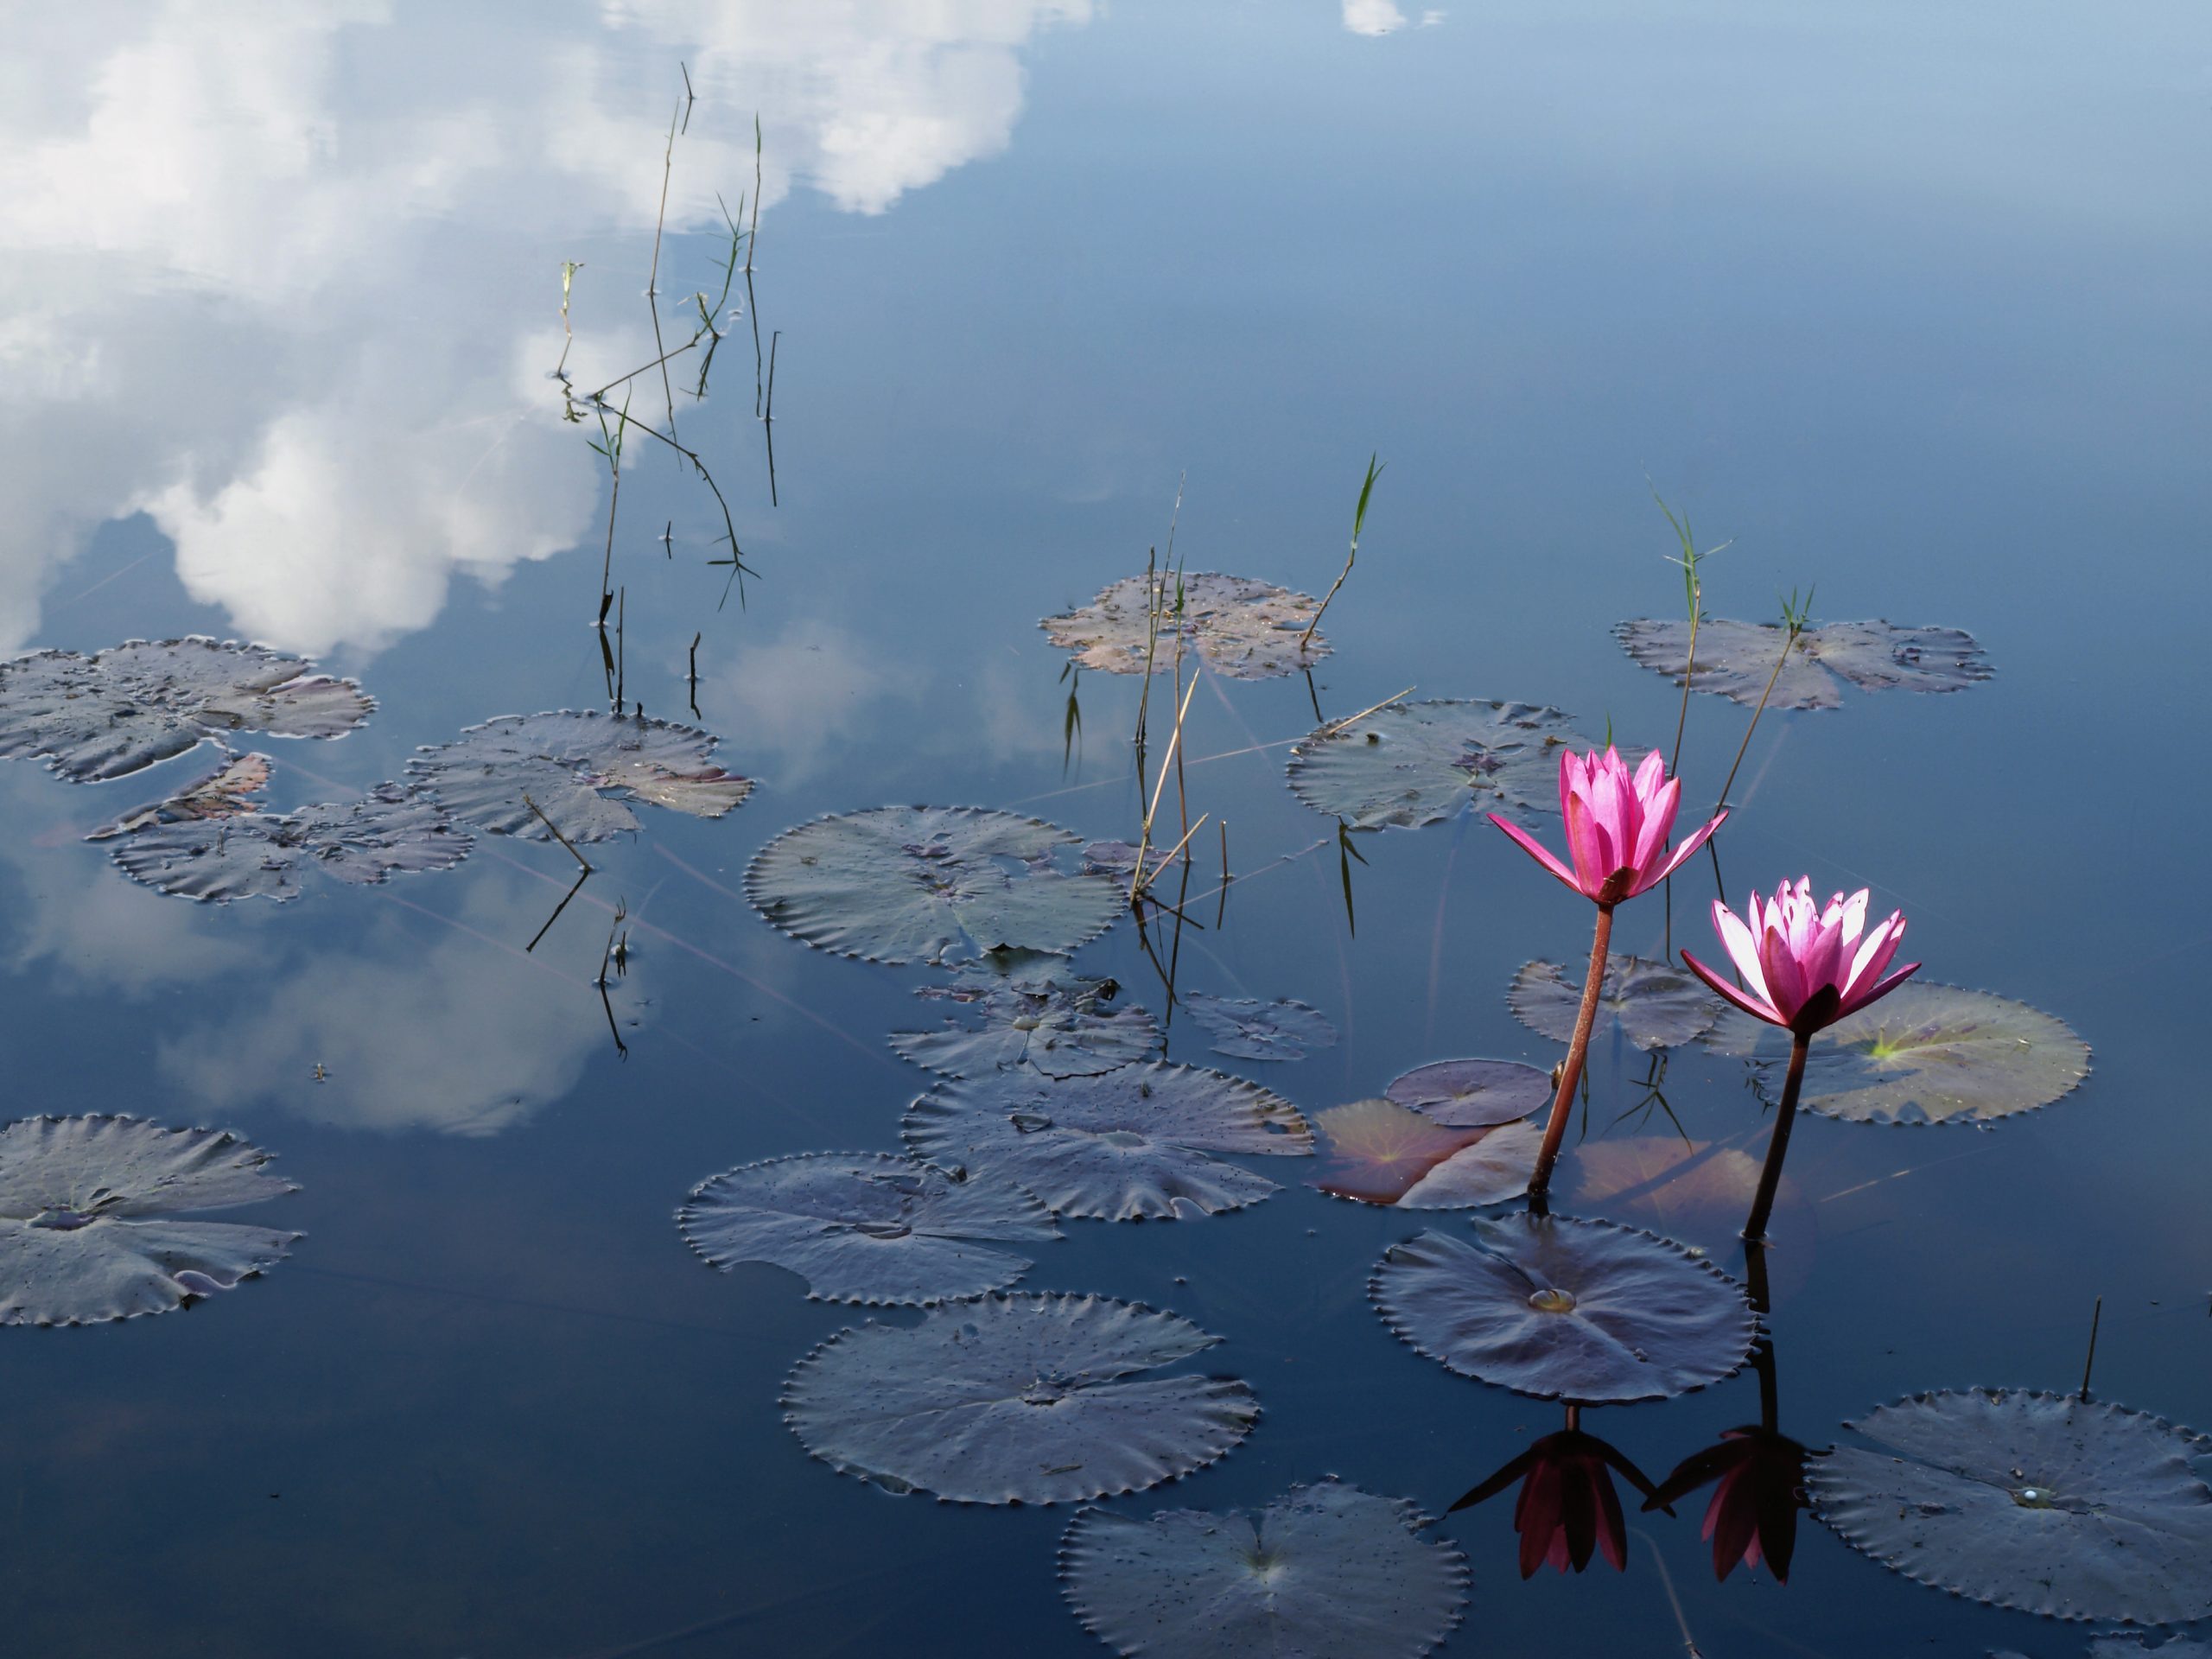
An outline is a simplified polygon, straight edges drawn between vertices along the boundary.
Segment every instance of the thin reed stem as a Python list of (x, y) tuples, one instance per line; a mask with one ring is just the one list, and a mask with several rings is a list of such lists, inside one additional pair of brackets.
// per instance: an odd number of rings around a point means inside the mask
[(1532, 1211), (1545, 1214), (1549, 1183), (1583, 1070), (1605, 976), (1613, 917), (1613, 905), (1598, 903), (1592, 947), (1574, 1030), (1529, 1189)]
[(1798, 1102), (1810, 1040), (1808, 1036), (1793, 1033), (1791, 1053), (1783, 1096), (1770, 1135), (1768, 1149), (1751, 1210), (1742, 1236), (1750, 1243), (1763, 1244), (1778, 1186)]

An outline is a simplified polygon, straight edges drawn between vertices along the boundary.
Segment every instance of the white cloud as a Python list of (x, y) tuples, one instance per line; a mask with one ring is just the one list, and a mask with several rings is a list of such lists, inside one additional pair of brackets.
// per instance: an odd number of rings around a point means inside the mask
[(806, 620), (791, 624), (770, 643), (740, 643), (731, 664), (702, 681), (699, 692), (702, 716), (711, 728), (729, 734), (733, 747), (780, 786), (792, 785), (830, 767), (839, 745), (853, 738), (887, 699), (911, 700), (918, 686), (912, 671), (887, 665), (880, 652), (832, 624)]
[(1385, 35), (1406, 26), (1408, 19), (1392, 0), (1342, 0), (1342, 25), (1348, 32), (1372, 37)]

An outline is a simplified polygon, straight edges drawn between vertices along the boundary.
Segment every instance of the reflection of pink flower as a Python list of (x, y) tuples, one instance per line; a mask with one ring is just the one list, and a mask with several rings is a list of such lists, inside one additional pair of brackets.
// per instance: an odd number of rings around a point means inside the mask
[(1720, 1443), (1689, 1457), (1664, 1480), (1644, 1507), (1662, 1507), (1710, 1481), (1718, 1481), (1705, 1517), (1701, 1535), (1713, 1541), (1715, 1578), (1724, 1581), (1738, 1564), (1755, 1568), (1764, 1560), (1778, 1583), (1786, 1584), (1796, 1538), (1797, 1511), (1805, 1505), (1802, 1492), (1805, 1447), (1776, 1432), (1753, 1426), (1725, 1431)]
[(1812, 900), (1808, 876), (1794, 886), (1784, 881), (1764, 907), (1755, 892), (1747, 904), (1748, 923), (1715, 900), (1713, 925), (1745, 987), (1740, 990), (1684, 950), (1684, 960), (1707, 984), (1734, 1005), (1757, 1018), (1805, 1037), (1883, 996), (1918, 969), (1916, 962), (1882, 978), (1901, 941), (1906, 924), (1900, 910), (1863, 935), (1870, 894), (1865, 888), (1848, 897), (1838, 893), (1823, 910)]
[(1690, 856), (1727, 815), (1722, 811), (1669, 855), (1666, 842), (1679, 805), (1680, 779), (1666, 780), (1664, 759), (1656, 751), (1648, 755), (1631, 777), (1617, 748), (1579, 756), (1571, 749), (1562, 750), (1560, 783), (1561, 808), (1573, 863), (1572, 870), (1529, 834), (1494, 812), (1490, 817), (1560, 881), (1601, 905), (1618, 904), (1656, 885)]
[(1526, 1477), (1515, 1510), (1514, 1526), (1520, 1537), (1519, 1566), (1524, 1580), (1547, 1561), (1559, 1571), (1584, 1571), (1596, 1549), (1618, 1571), (1626, 1568), (1626, 1524), (1607, 1466), (1620, 1471), (1640, 1492), (1650, 1497), (1654, 1489), (1639, 1470), (1609, 1444), (1574, 1428), (1544, 1436), (1450, 1507), (1454, 1511), (1481, 1503)]

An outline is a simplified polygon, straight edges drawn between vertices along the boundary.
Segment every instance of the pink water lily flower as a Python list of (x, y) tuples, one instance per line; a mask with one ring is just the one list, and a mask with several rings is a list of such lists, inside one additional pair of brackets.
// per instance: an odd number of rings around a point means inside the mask
[(1722, 811), (1669, 853), (1668, 840), (1679, 805), (1681, 780), (1666, 779), (1664, 758), (1656, 750), (1647, 756), (1631, 776), (1618, 749), (1611, 747), (1580, 756), (1569, 748), (1562, 752), (1560, 778), (1560, 804), (1573, 866), (1571, 869), (1528, 833), (1494, 812), (1489, 817), (1559, 880), (1602, 906), (1615, 905), (1642, 893), (1665, 879), (1698, 849), (1727, 816)]
[(1866, 931), (1869, 891), (1834, 895), (1824, 909), (1812, 899), (1808, 876), (1792, 885), (1784, 881), (1764, 906), (1755, 892), (1747, 904), (1748, 922), (1715, 900), (1713, 923), (1745, 985), (1741, 989), (1684, 950), (1683, 960), (1707, 984), (1743, 1011), (1803, 1038), (1884, 996), (1918, 969), (1917, 961), (1883, 977), (1898, 948), (1906, 925), (1901, 910)]

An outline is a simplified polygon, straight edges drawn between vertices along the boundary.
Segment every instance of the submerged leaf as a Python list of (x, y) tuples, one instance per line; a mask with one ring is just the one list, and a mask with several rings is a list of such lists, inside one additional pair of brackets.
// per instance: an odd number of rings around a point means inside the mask
[(1403, 1341), (1455, 1372), (1531, 1395), (1599, 1404), (1672, 1397), (1733, 1376), (1750, 1353), (1757, 1321), (1739, 1285), (1669, 1239), (1604, 1222), (1523, 1214), (1473, 1223), (1473, 1240), (1431, 1230), (1387, 1251), (1371, 1281), (1371, 1294), (1386, 1322)]
[(1263, 1002), (1256, 999), (1221, 997), (1201, 992), (1187, 992), (1179, 1000), (1192, 1019), (1217, 1037), (1211, 1052), (1232, 1058), (1265, 1061), (1301, 1060), (1312, 1050), (1332, 1046), (1338, 1039), (1335, 1027), (1317, 1010), (1299, 1000), (1282, 998)]
[(1387, 1099), (1370, 1099), (1323, 1111), (1315, 1119), (1329, 1148), (1323, 1166), (1308, 1184), (1338, 1197), (1414, 1211), (1477, 1207), (1519, 1197), (1526, 1192), (1543, 1134), (1537, 1126), (1522, 1121), (1489, 1128), (1449, 1128)]
[(934, 962), (963, 942), (973, 951), (1067, 951), (1102, 933), (1123, 907), (1121, 891), (1106, 877), (1068, 873), (1060, 861), (1078, 838), (1040, 820), (984, 808), (882, 807), (815, 820), (784, 832), (757, 854), (745, 877), (748, 897), (770, 923), (804, 942), (836, 953), (881, 963)]
[(946, 1167), (968, 1167), (1005, 1176), (1063, 1216), (1109, 1219), (1173, 1218), (1235, 1210), (1276, 1192), (1274, 1181), (1211, 1154), (1308, 1155), (1313, 1151), (1313, 1132), (1291, 1103), (1251, 1083), (1200, 1068), (1156, 1062), (1126, 1066), (1101, 1076), (1058, 1081), (1005, 1072), (988, 1081), (950, 1082), (912, 1103), (905, 1122), (906, 1139), (916, 1156)]
[(1060, 1236), (1048, 1212), (1025, 1193), (983, 1175), (963, 1180), (894, 1154), (806, 1154), (741, 1166), (700, 1185), (677, 1215), (685, 1241), (710, 1265), (726, 1271), (738, 1262), (772, 1262), (808, 1280), (810, 1298), (870, 1304), (929, 1304), (1002, 1288), (1030, 1267), (1028, 1259), (974, 1241), (1048, 1242)]
[(1915, 979), (1816, 1035), (1808, 1052), (1801, 1103), (1808, 1110), (1848, 1121), (1904, 1124), (1985, 1122), (2039, 1108), (2070, 1092), (2089, 1072), (2089, 1048), (2063, 1022), (2027, 1005), (1989, 994)]
[[(1780, 709), (1823, 709), (1840, 705), (1839, 677), (1865, 690), (1903, 689), (1923, 692), (1951, 692), (1990, 678), (1993, 673), (1974, 639), (1964, 631), (1943, 627), (1906, 627), (1878, 620), (1831, 624), (1800, 633), (1768, 696), (1768, 706)], [(1696, 632), (1696, 664), (1691, 688), (1756, 706), (1781, 661), (1788, 635), (1783, 626), (1702, 619)], [(1619, 623), (1615, 630), (1631, 658), (1681, 684), (1688, 667), (1690, 632), (1688, 620), (1641, 620)]]
[[(1624, 955), (1609, 955), (1599, 1003), (1599, 1021), (1592, 1033), (1593, 1041), (1603, 1039), (1611, 1028), (1605, 1017), (1609, 1014), (1630, 1042), (1643, 1050), (1676, 1047), (1697, 1037), (1713, 1024), (1719, 1011), (1719, 1002), (1693, 976), (1666, 963)], [(1518, 970), (1506, 998), (1510, 1010), (1525, 1025), (1557, 1042), (1572, 1041), (1583, 989), (1582, 971), (1548, 962), (1532, 961)]]
[(1440, 700), (1391, 703), (1344, 726), (1323, 728), (1294, 747), (1287, 772), (1291, 789), (1310, 808), (1359, 829), (1420, 826), (1442, 821), (1465, 809), (1508, 810), (1521, 815), (1558, 810), (1558, 752), (1561, 743), (1588, 747), (1558, 709), (1516, 702)]
[(1158, 1655), (1162, 1659), (1417, 1659), (1440, 1643), (1457, 1624), (1465, 1599), (1466, 1562), (1458, 1548), (1421, 1535), (1429, 1521), (1406, 1501), (1379, 1497), (1331, 1478), (1310, 1486), (1296, 1486), (1255, 1513), (1166, 1510), (1145, 1519), (1096, 1509), (1084, 1510), (1067, 1530), (1061, 1553), (1065, 1594), (1086, 1628), (1122, 1655)]
[(1439, 1123), (1459, 1128), (1488, 1127), (1526, 1117), (1550, 1103), (1555, 1089), (1548, 1071), (1518, 1062), (1486, 1059), (1455, 1059), (1433, 1063), (1402, 1074), (1385, 1089), (1386, 1097)]
[(626, 800), (643, 801), (706, 818), (720, 818), (745, 801), (754, 783), (715, 766), (709, 758), (719, 740), (704, 731), (658, 719), (560, 710), (524, 716), (502, 716), (467, 728), (449, 743), (422, 750), (409, 767), (458, 816), (493, 832), (540, 841), (552, 838), (546, 820), (571, 842), (599, 841), (640, 827)]
[(254, 645), (190, 636), (161, 642), (130, 641), (88, 658), (64, 651), (46, 650), (0, 664), (0, 758), (46, 757), (53, 769), (73, 782), (116, 779), (188, 751), (206, 739), (236, 731), (289, 737), (336, 737), (363, 723), (375, 705), (354, 682), (317, 674), (309, 661)]
[(1143, 1377), (1139, 1375), (1192, 1357), (1220, 1340), (1183, 1318), (1090, 1294), (993, 1295), (935, 1307), (918, 1326), (868, 1325), (843, 1332), (816, 1349), (792, 1373), (783, 1398), (787, 1421), (810, 1453), (840, 1471), (899, 1494), (920, 1489), (952, 1501), (990, 1504), (1066, 1502), (1142, 1490), (1218, 1459), (1248, 1434), (1259, 1412), (1249, 1389), (1239, 1380), (1200, 1376)]
[(1881, 1449), (1840, 1446), (1809, 1460), (1808, 1485), (1817, 1515), (1849, 1544), (1910, 1579), (1979, 1601), (2058, 1618), (2177, 1624), (2212, 1615), (2212, 1492), (2191, 1466), (2212, 1442), (2143, 1412), (2042, 1392), (1972, 1389), (1929, 1393), (1878, 1408), (1851, 1427)]
[(1154, 1016), (1138, 1006), (1099, 1013), (1093, 1003), (1005, 990), (988, 995), (977, 1005), (984, 1021), (979, 1027), (949, 1021), (938, 1031), (892, 1033), (890, 1044), (902, 1057), (924, 1068), (952, 1078), (982, 1078), (1004, 1071), (1031, 1071), (1055, 1079), (1103, 1074), (1156, 1053), (1161, 1040)]
[(1259, 679), (1290, 674), (1329, 655), (1331, 648), (1318, 630), (1302, 650), (1300, 639), (1316, 613), (1316, 601), (1309, 596), (1250, 579), (1216, 573), (1161, 573), (1128, 577), (1105, 589), (1091, 605), (1040, 622), (1053, 645), (1071, 651), (1082, 666), (1111, 673), (1143, 675), (1149, 658), (1153, 672), (1167, 671), (1179, 658), (1194, 653), (1208, 668), (1229, 679)]
[(228, 1289), (283, 1260), (299, 1235), (236, 1224), (173, 1219), (178, 1214), (253, 1204), (296, 1190), (294, 1184), (265, 1171), (270, 1155), (227, 1133), (203, 1128), (172, 1129), (124, 1115), (26, 1118), (0, 1128), (0, 1325), (77, 1325), (166, 1312), (194, 1298)]

